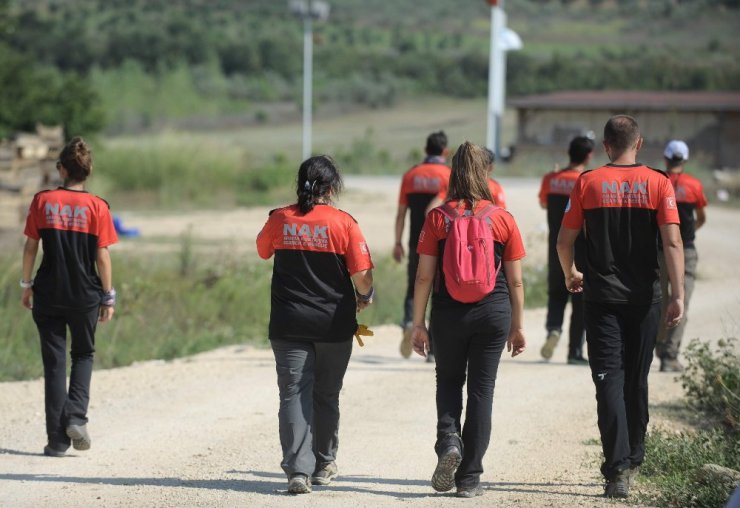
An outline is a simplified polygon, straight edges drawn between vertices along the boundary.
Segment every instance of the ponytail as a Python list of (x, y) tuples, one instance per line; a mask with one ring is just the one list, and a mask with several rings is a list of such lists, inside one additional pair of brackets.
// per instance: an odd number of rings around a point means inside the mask
[(342, 185), (342, 180), (333, 160), (327, 156), (323, 155), (309, 158), (301, 164), (298, 174), (296, 193), (298, 198), (297, 203), (301, 212), (305, 214), (310, 212), (316, 204), (322, 201), (327, 201), (331, 195), (336, 195), (341, 191)]

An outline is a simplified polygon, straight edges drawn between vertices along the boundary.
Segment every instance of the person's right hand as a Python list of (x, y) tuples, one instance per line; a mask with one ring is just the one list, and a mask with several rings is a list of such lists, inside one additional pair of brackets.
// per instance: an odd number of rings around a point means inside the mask
[(102, 305), (100, 308), (98, 321), (102, 323), (111, 320), (113, 316), (114, 312), (114, 307), (110, 306)]
[(583, 290), (583, 274), (575, 269), (566, 277), (565, 282), (567, 290), (572, 293), (581, 293)]
[(417, 325), (413, 327), (412, 333), (411, 340), (414, 351), (421, 356), (426, 357), (429, 350), (429, 343), (430, 343), (428, 330), (427, 330), (426, 326), (421, 325)]
[(682, 300), (678, 299), (672, 299), (668, 305), (666, 311), (665, 323), (668, 328), (673, 328), (677, 326), (680, 322), (683, 316), (684, 310), (684, 304)]
[(28, 309), (32, 309), (33, 306), (32, 301), (33, 293), (33, 289), (31, 288), (24, 288), (22, 294), (21, 301), (22, 305)]
[(401, 261), (405, 255), (405, 252), (402, 244), (400, 242), (395, 244), (393, 251), (393, 257), (396, 262), (401, 262)]

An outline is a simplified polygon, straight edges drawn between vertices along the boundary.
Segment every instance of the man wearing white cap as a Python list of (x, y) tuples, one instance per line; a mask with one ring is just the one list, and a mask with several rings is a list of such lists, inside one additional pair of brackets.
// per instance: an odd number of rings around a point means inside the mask
[[(686, 143), (680, 140), (672, 140), (667, 145), (664, 151), (665, 162), (667, 171), (674, 188), (680, 220), (680, 230), (684, 248), (685, 274), (684, 318), (675, 328), (668, 328), (664, 323), (660, 326), (656, 343), (656, 353), (661, 361), (660, 371), (675, 372), (681, 371), (683, 367), (678, 360), (678, 354), (687, 319), (686, 315), (694, 285), (698, 256), (694, 245), (695, 233), (706, 221), (705, 209), (707, 202), (701, 182), (696, 178), (684, 172), (684, 165), (689, 157), (689, 149)], [(663, 314), (669, 298), (669, 283), (662, 252), (658, 256), (661, 273), (661, 286), (663, 297)]]

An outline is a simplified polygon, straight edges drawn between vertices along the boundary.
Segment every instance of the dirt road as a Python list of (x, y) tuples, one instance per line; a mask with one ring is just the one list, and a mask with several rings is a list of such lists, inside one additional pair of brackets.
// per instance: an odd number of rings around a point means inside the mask
[[(311, 496), (292, 497), (285, 494), (286, 481), (281, 471), (277, 423), (278, 397), (271, 351), (234, 346), (171, 362), (151, 362), (94, 373), (90, 420), (94, 448), (57, 460), (40, 455), (44, 442), (42, 381), (0, 383), (0, 506), (26, 507), (67, 506), (336, 506), (481, 506), (586, 507), (615, 505), (601, 498), (594, 391), (587, 368), (566, 365), (563, 344), (549, 365), (540, 361), (538, 352), (543, 340), (544, 309), (535, 309), (525, 315), (529, 349), (522, 357), (502, 360), (494, 401), (494, 427), (483, 476), (484, 496), (466, 501), (433, 493), (429, 481), (435, 462), (434, 370), (418, 357), (404, 361), (397, 353), (399, 330), (394, 326), (380, 326), (362, 349), (356, 346), (341, 397), (340, 478), (329, 487), (317, 487)], [(709, 209), (707, 225), (699, 233), (700, 270), (686, 335), (714, 340), (724, 335), (737, 335), (740, 304), (739, 211)], [(264, 221), (266, 209), (235, 211), (227, 215), (205, 212), (183, 218), (126, 214), (127, 220), (146, 235), (175, 236), (191, 225), (194, 237), (244, 238), (244, 252), (251, 253), (255, 233)], [(351, 178), (342, 205), (358, 219), (376, 254), (391, 249), (396, 180), (386, 178)], [(536, 180), (503, 180), (511, 207), (524, 234), (531, 261), (544, 259), (544, 213), (536, 206)], [(650, 379), (653, 425), (664, 422), (665, 406), (682, 395), (674, 376), (658, 373), (655, 365)]]

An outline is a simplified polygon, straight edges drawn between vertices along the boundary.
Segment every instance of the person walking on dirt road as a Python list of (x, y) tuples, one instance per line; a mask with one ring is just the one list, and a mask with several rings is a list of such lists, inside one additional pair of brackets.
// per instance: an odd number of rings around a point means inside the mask
[[(46, 427), (48, 442), (44, 449), (45, 456), (63, 457), (71, 443), (75, 450), (88, 450), (92, 443), (87, 427), (91, 379), (93, 367), (96, 324), (112, 319), (117, 295), (112, 285), (111, 261), (108, 247), (118, 241), (107, 202), (84, 191), (84, 183), (94, 168), (90, 149), (82, 138), (74, 137), (61, 151), (57, 169), (64, 184), (57, 189), (40, 192), (34, 196), (26, 219), (21, 282), (23, 305), (31, 310), (40, 338), (44, 377)], [(71, 370), (68, 388), (66, 376), (66, 342), (67, 328), (71, 337)], [(34, 278), (32, 274), (40, 242), (43, 246), (43, 259)]]
[[(481, 496), (480, 478), (483, 471), (482, 461), (490, 441), (493, 395), (499, 361), (505, 345), (514, 357), (524, 351), (526, 342), (523, 332), (523, 307), (524, 295), (521, 266), (525, 252), (519, 229), (510, 213), (494, 205), (487, 181), (489, 158), (485, 148), (466, 142), (459, 147), (453, 159), (448, 196), (445, 203), (429, 212), (423, 226), (418, 244), (419, 264), (415, 288), (412, 343), (415, 351), (422, 356), (428, 354), (431, 335), (436, 353), (436, 373), (437, 437), (435, 446), (438, 462), (432, 477), (432, 487), (441, 493), (457, 486), (457, 496), (464, 497)], [(458, 275), (470, 268), (476, 268), (470, 284), (458, 285)], [(478, 234), (461, 241), (468, 222), (475, 227)], [(431, 293), (432, 303), (430, 329), (425, 324), (426, 307)], [(465, 421), (462, 425), (463, 389), (467, 377), (467, 399)], [(465, 290), (474, 286), (477, 292), (473, 296)], [(456, 291), (464, 286), (463, 295)]]
[[(667, 306), (666, 323), (673, 327), (679, 323), (683, 314), (683, 254), (675, 196), (670, 181), (664, 173), (635, 162), (643, 142), (637, 122), (626, 114), (610, 117), (604, 129), (604, 148), (611, 163), (594, 170), (582, 173), (576, 182), (564, 215), (557, 243), (557, 248), (567, 288), (572, 292), (583, 292), (589, 362), (596, 391), (598, 421), (604, 457), (601, 472), (606, 480), (605, 493), (606, 497), (628, 497), (630, 484), (644, 458), (644, 439), (648, 421), (648, 377), (661, 311), (657, 243), (658, 233), (662, 239), (666, 265), (673, 291)], [(584, 227), (587, 246), (585, 272), (581, 274), (574, 263), (574, 243)]]
[[(696, 231), (705, 224), (707, 200), (700, 180), (684, 172), (684, 166), (689, 157), (689, 149), (685, 142), (678, 140), (669, 141), (664, 151), (665, 166), (674, 188), (680, 221), (680, 229), (684, 252), (684, 317), (676, 327), (670, 328), (661, 322), (656, 343), (656, 354), (660, 360), (660, 372), (679, 372), (684, 369), (678, 359), (678, 355), (687, 320), (686, 315), (694, 286), (698, 257), (694, 242)], [(661, 287), (663, 302), (663, 315), (666, 311), (666, 304), (670, 299), (668, 274), (663, 260), (661, 244), (659, 244), (660, 252), (658, 258), (661, 271)]]
[[(418, 239), (423, 225), (428, 207), (435, 196), (445, 196), (447, 192), (450, 170), (446, 163), (448, 152), (446, 134), (442, 131), (430, 133), (427, 139), (425, 149), (427, 155), (423, 162), (409, 169), (402, 178), (395, 224), (395, 243), (392, 255), (397, 262), (401, 262), (405, 254), (402, 242), (407, 210), (410, 216), (410, 229), (408, 245), (407, 289), (404, 301), (404, 313), (402, 323), (402, 340), (399, 353), (406, 359), (412, 355), (411, 339), (413, 307), (414, 285), (419, 258), (417, 252)], [(426, 358), (430, 363), (434, 359), (432, 351)]]
[[(569, 162), (565, 168), (549, 172), (543, 177), (539, 193), (540, 206), (547, 210), (548, 228), (548, 301), (546, 323), (547, 336), (540, 353), (545, 360), (550, 360), (559, 341), (562, 331), (565, 308), (570, 297), (572, 307), (570, 321), (567, 363), (578, 365), (588, 365), (587, 361), (583, 356), (584, 328), (582, 295), (578, 293), (570, 293), (565, 286), (562, 269), (557, 254), (556, 244), (564, 212), (572, 190), (578, 177), (586, 168), (592, 157), (594, 146), (593, 140), (585, 136), (579, 136), (571, 140), (568, 150)], [(575, 242), (575, 262), (577, 270), (584, 270), (586, 248), (584, 235), (581, 231)]]
[(269, 218), (257, 237), (258, 254), (264, 259), (275, 257), (272, 275), (269, 338), (275, 359), (280, 399), (279, 432), (283, 456), (281, 465), (288, 478), (288, 491), (293, 494), (310, 493), (313, 484), (327, 485), (339, 474), (336, 463), (339, 423), (339, 395), (352, 350), (353, 336), (358, 327), (355, 313), (371, 304), (374, 296), (372, 273), (373, 263), (365, 240), (356, 221), (348, 214), (332, 206), (331, 201), (341, 190), (342, 180), (332, 159), (326, 156), (315, 156), (304, 161), (299, 168), (297, 182), (297, 203), (270, 212)]

